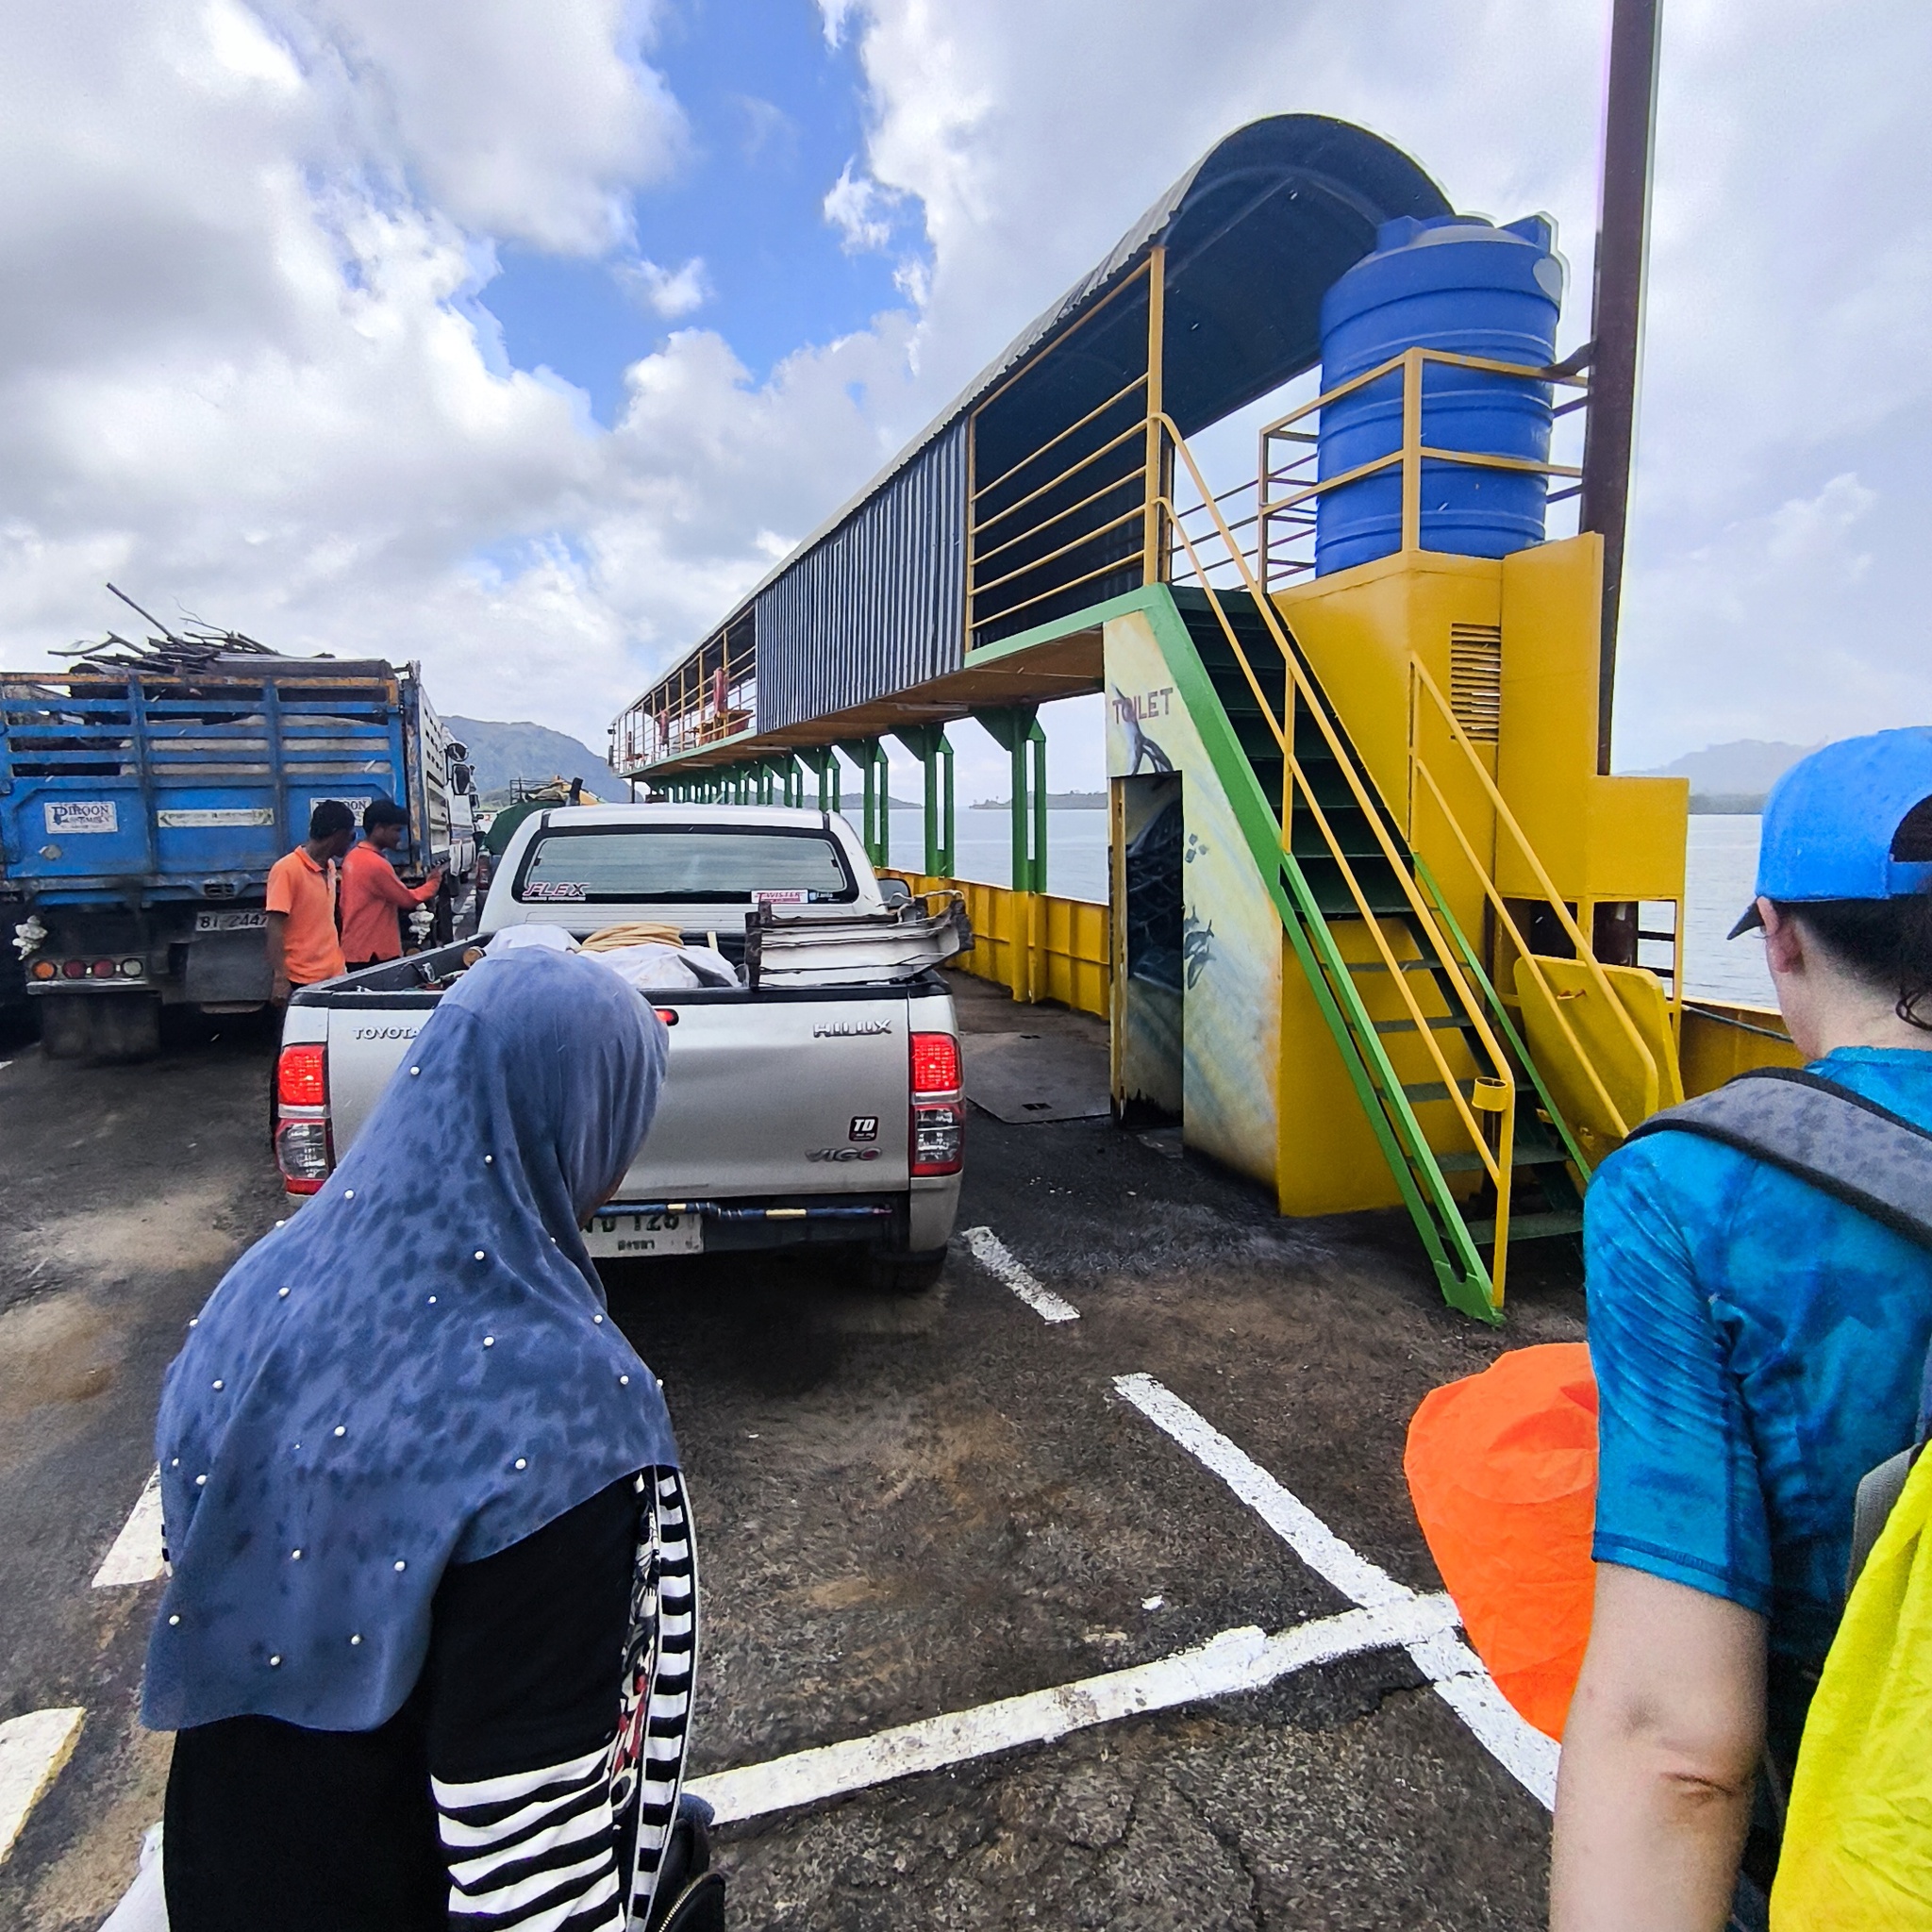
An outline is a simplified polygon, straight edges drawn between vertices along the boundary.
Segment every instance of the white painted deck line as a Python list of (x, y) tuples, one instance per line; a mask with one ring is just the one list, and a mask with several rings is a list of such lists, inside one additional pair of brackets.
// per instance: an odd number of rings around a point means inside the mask
[(0, 1861), (6, 1860), (32, 1809), (65, 1763), (76, 1741), (85, 1714), (81, 1707), (53, 1707), (25, 1714), (0, 1724)]
[[(1385, 1609), (1420, 1599), (1405, 1585), (1352, 1549), (1277, 1480), (1182, 1400), (1148, 1374), (1116, 1377), (1115, 1389), (1249, 1505), (1313, 1571), (1350, 1599), (1369, 1608)], [(1475, 1656), (1454, 1631), (1406, 1643), (1411, 1657), (1443, 1699), (1505, 1769), (1547, 1808), (1554, 1808), (1558, 1745), (1527, 1724), (1503, 1697)]]
[(1409, 1595), (1399, 1605), (1353, 1610), (1270, 1635), (1254, 1626), (1237, 1627), (1168, 1657), (1046, 1690), (1029, 1693), (694, 1780), (687, 1789), (714, 1806), (721, 1824), (743, 1821), (1024, 1746), (1054, 1741), (1074, 1731), (1266, 1687), (1297, 1671), (1364, 1651), (1418, 1644), (1454, 1635), (1456, 1612), (1448, 1598)]
[(158, 1469), (150, 1474), (128, 1517), (92, 1579), (92, 1587), (99, 1588), (142, 1584), (159, 1578), (164, 1569), (161, 1505)]
[(1079, 1309), (1043, 1285), (1016, 1258), (989, 1226), (980, 1226), (964, 1231), (963, 1238), (976, 1259), (1047, 1322), (1055, 1324), (1079, 1320)]

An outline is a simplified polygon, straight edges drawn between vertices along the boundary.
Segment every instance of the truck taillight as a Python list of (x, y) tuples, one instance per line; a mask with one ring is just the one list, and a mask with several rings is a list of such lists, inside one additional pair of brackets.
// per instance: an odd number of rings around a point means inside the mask
[(964, 1112), (960, 1054), (957, 1037), (942, 1033), (913, 1033), (909, 1041), (910, 1126), (908, 1155), (909, 1172), (914, 1175), (941, 1175), (959, 1172), (963, 1164)]
[(277, 1164), (283, 1177), (286, 1193), (307, 1195), (320, 1191), (334, 1165), (326, 1120), (313, 1119), (286, 1120), (277, 1126), (275, 1142)]
[(282, 1107), (322, 1107), (326, 1105), (325, 1049), (320, 1042), (284, 1046), (278, 1058), (276, 1081), (278, 1101)]
[(910, 1037), (910, 1090), (915, 1096), (958, 1094), (961, 1091), (960, 1058), (958, 1040), (954, 1035), (940, 1033), (913, 1033)]

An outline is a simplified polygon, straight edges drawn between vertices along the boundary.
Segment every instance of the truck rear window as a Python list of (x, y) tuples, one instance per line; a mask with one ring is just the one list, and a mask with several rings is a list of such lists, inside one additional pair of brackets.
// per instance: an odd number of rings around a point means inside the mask
[(753, 903), (761, 895), (805, 903), (852, 903), (858, 892), (836, 841), (814, 830), (667, 827), (591, 828), (547, 832), (533, 841), (515, 883), (514, 895), (520, 903), (627, 904), (643, 902)]

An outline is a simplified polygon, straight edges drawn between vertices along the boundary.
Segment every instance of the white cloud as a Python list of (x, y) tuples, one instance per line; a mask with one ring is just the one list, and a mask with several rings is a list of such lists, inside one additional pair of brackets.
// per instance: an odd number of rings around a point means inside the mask
[(508, 0), (264, 0), (264, 9), (302, 55), (313, 84), (329, 87), (349, 139), (405, 173), (427, 201), (460, 226), (561, 253), (595, 254), (629, 239), (628, 192), (669, 173), (687, 141), (683, 114), (643, 56), (654, 7), (628, 0), (571, 0), (540, 8)]
[(847, 22), (856, 10), (856, 0), (820, 0), (824, 34), (827, 46), (835, 48), (841, 44)]
[(891, 240), (893, 207), (902, 197), (894, 192), (882, 190), (876, 182), (866, 175), (854, 176), (849, 159), (833, 186), (823, 198), (823, 210), (826, 221), (841, 231), (843, 248), (848, 253), (875, 251), (886, 248)]
[(621, 282), (647, 308), (668, 320), (679, 320), (696, 311), (710, 298), (711, 291), (702, 258), (693, 257), (674, 272), (645, 258), (616, 265), (615, 273)]
[[(686, 326), (631, 370), (625, 417), (605, 432), (567, 384), (509, 368), (485, 312), (496, 242), (629, 260), (641, 300), (686, 324), (706, 297), (702, 260), (662, 267), (638, 256), (629, 197), (675, 170), (688, 142), (682, 113), (648, 63), (657, 8), (641, 0), (126, 0), (109, 31), (77, 32), (72, 5), (18, 0), (0, 93), (0, 658), (17, 665), (110, 619), (102, 577), (293, 648), (364, 649), (425, 659), (439, 701), (474, 716), (536, 715), (599, 742), (608, 714), (866, 477), (1018, 328), (1093, 262), (1194, 157), (1243, 119), (1291, 108), (1363, 120), (1424, 159), (1457, 205), (1503, 217), (1555, 211), (1574, 272), (1565, 346), (1582, 339), (1589, 285), (1602, 14), (1505, 0), (1455, 8), (1394, 0), (1375, 12), (1272, 1), (820, 0), (827, 40), (857, 39), (868, 88), (865, 143), (825, 196), (824, 217), (849, 248), (895, 251), (905, 308), (752, 380), (718, 334)], [(1921, 205), (1932, 9), (1873, 0), (1855, 31), (1807, 0), (1770, 0), (1751, 13), (1690, 0), (1666, 16), (1651, 319), (1621, 691), (1621, 741), (1633, 767), (1740, 734), (1802, 739), (1932, 712), (1932, 651), (1911, 567), (1932, 503), (1920, 452), (1932, 433), (1932, 228)], [(1094, 782), (1098, 731), (1055, 724), (1054, 787)], [(959, 732), (962, 792), (1004, 790), (1002, 756)]]

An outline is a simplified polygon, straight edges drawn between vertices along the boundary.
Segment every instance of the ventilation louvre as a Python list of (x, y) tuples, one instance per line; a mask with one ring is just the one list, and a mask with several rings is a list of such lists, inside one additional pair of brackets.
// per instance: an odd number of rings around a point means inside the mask
[(1450, 629), (1450, 709), (1472, 742), (1494, 744), (1500, 740), (1502, 633), (1499, 625), (1455, 624)]

